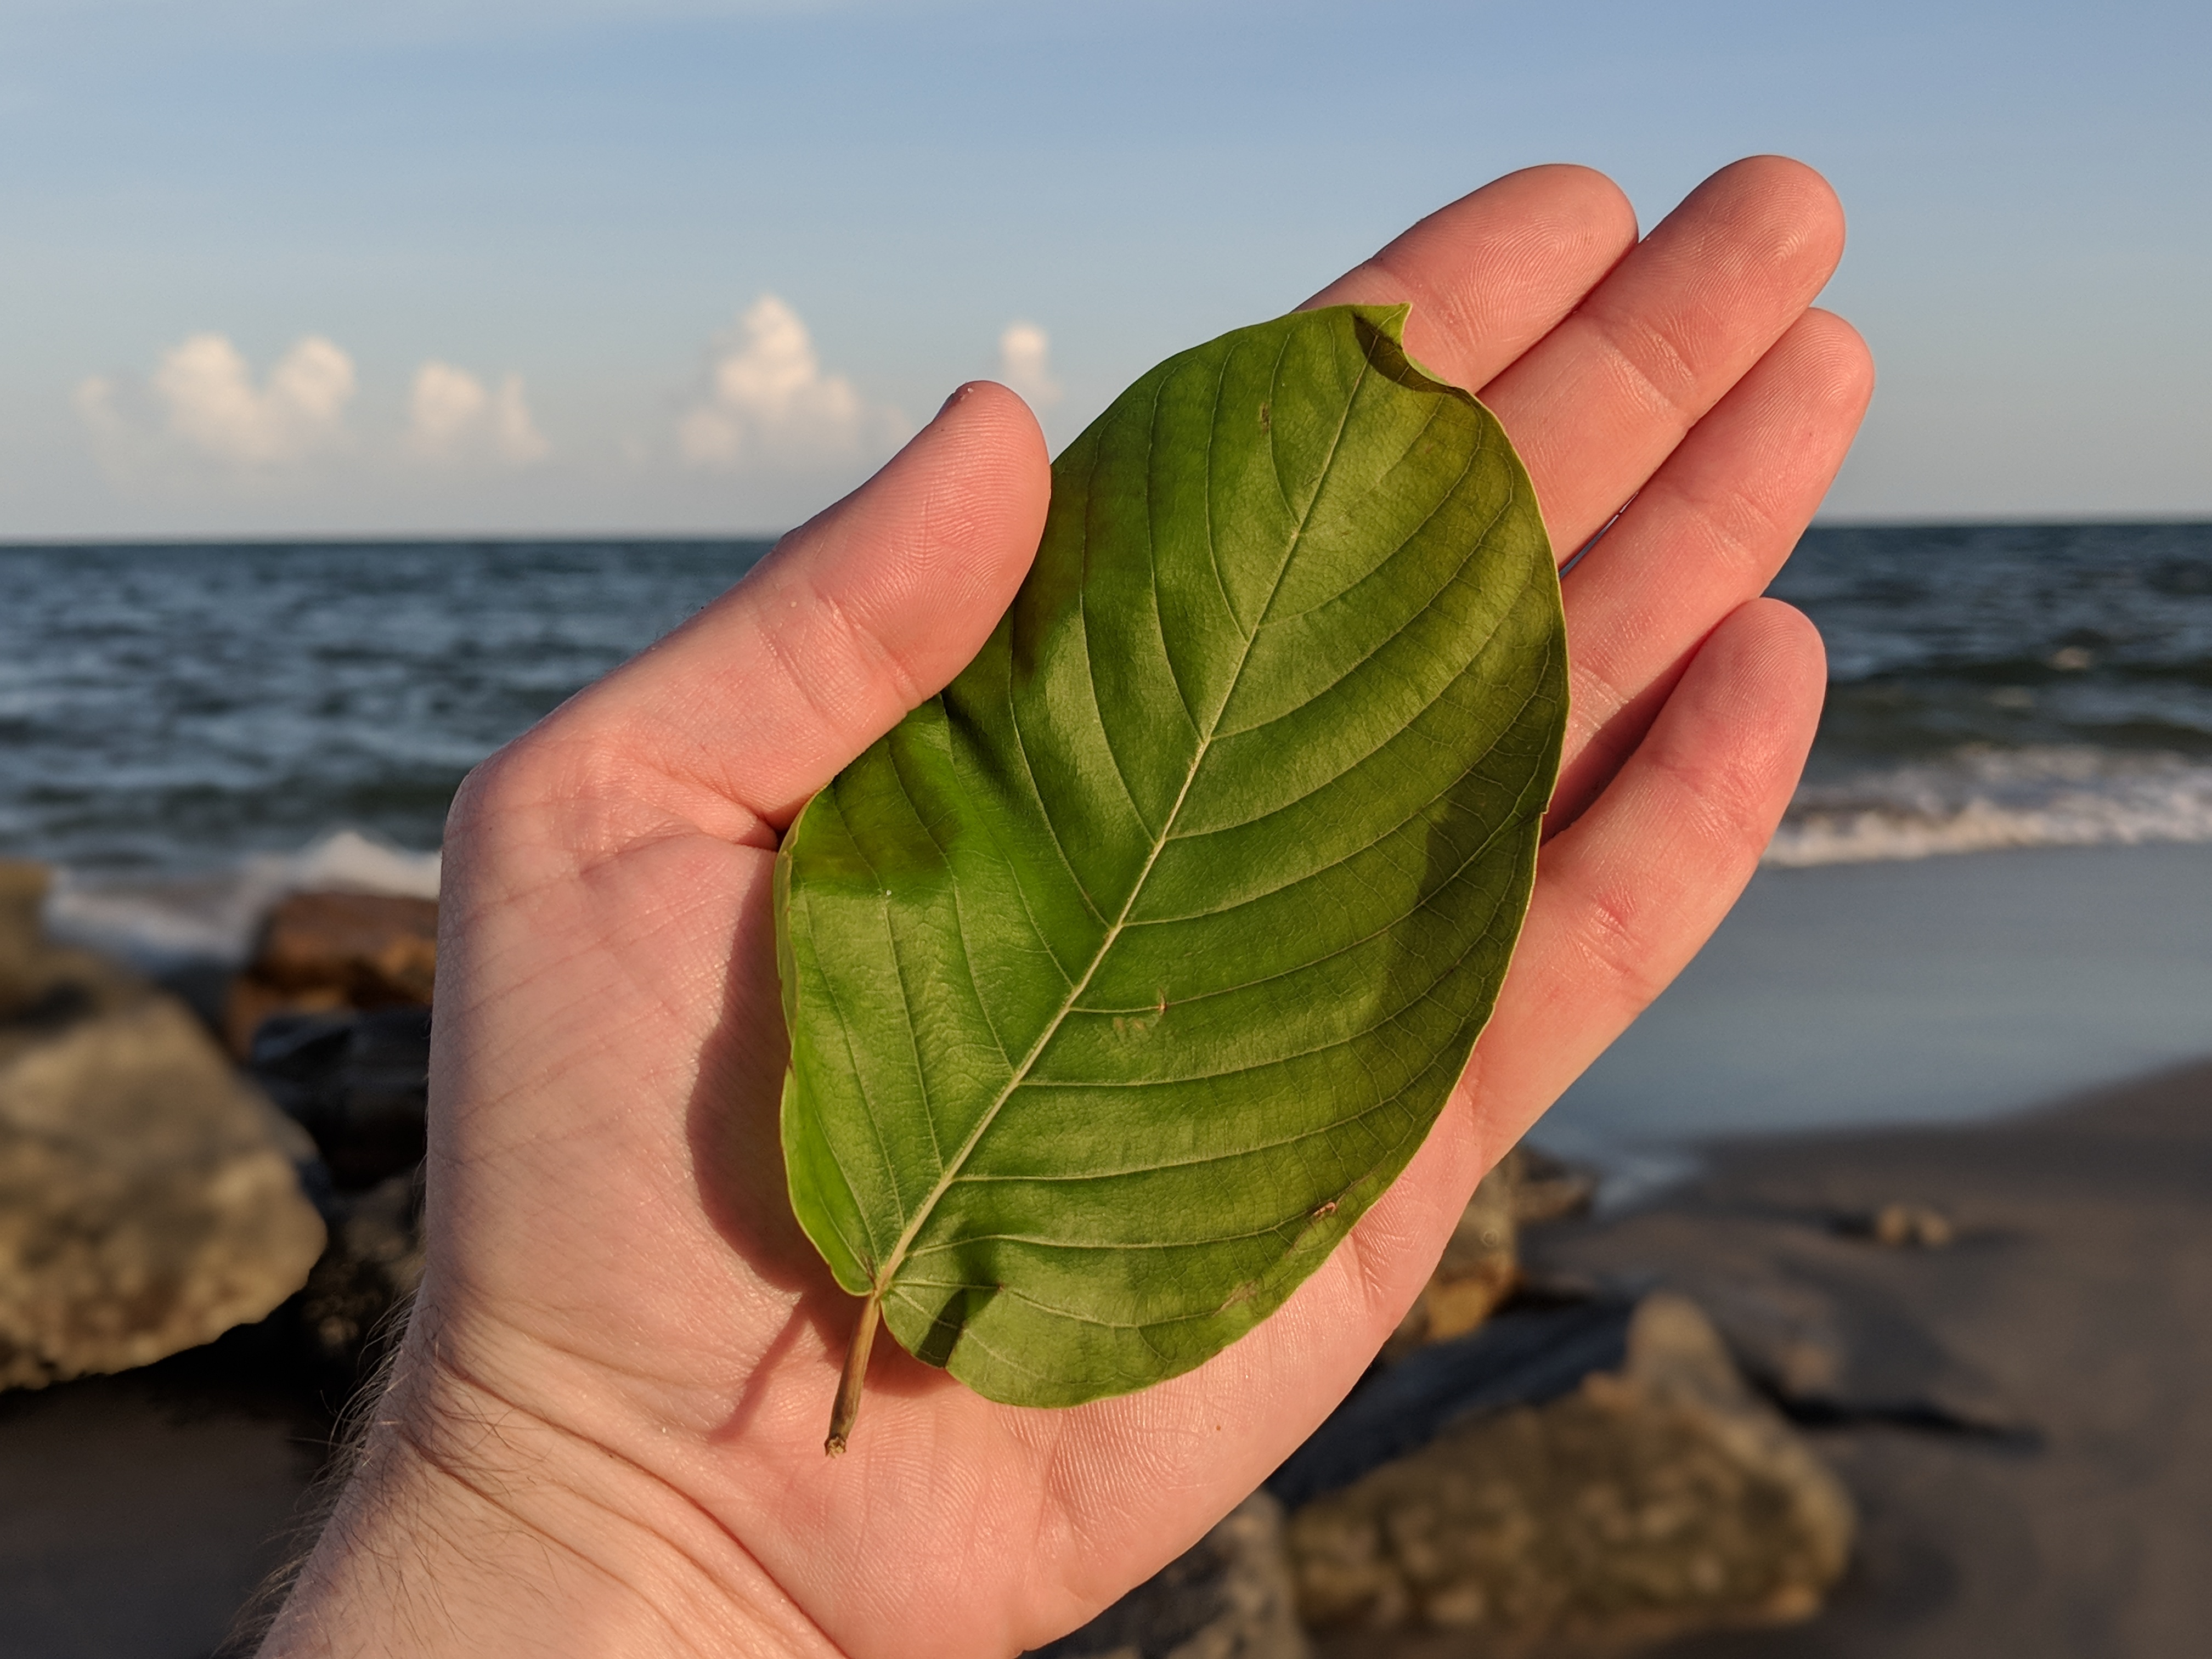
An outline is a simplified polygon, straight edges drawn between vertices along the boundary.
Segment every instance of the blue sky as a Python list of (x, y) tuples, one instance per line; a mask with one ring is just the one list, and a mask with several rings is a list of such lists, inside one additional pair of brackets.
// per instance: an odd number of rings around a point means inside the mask
[(1713, 167), (1755, 150), (1795, 153), (1831, 176), (1851, 215), (1851, 250), (1826, 297), (1872, 339), (1883, 378), (1864, 437), (1827, 507), (1832, 518), (2212, 514), (2211, 8), (2179, 5), (1180, 3), (712, 3), (710, 0), (388, 0), (375, 8), (278, 0), (0, 0), (0, 537), (504, 531), (763, 531), (788, 525), (855, 480), (963, 377), (1012, 372), (1063, 442), (1126, 381), (1179, 346), (1285, 308), (1431, 207), (1516, 166), (1566, 158), (1609, 171), (1650, 223)]

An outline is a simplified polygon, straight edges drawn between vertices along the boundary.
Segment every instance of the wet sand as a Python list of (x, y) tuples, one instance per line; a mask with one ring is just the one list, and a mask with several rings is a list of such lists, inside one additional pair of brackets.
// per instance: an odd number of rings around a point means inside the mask
[(2187, 1062), (2212, 1049), (2212, 843), (2045, 848), (1904, 862), (1762, 870), (1700, 956), (1537, 1126), (1534, 1139), (1565, 1155), (1616, 1164), (1623, 1143), (1668, 1146), (1686, 1138), (1989, 1119), (2053, 1103), (2070, 1093)]
[[(1663, 1650), (1673, 1659), (2039, 1658), (2044, 1655), (2157, 1659), (2203, 1652), (2212, 1626), (2212, 1063), (2198, 1063), (2002, 1123), (1738, 1141), (1710, 1147), (1705, 1173), (1640, 1211), (1536, 1232), (1526, 1243), (1532, 1268), (1560, 1281), (1680, 1287), (1698, 1297), (1854, 1489), (1862, 1511), (1861, 1544), (1850, 1575), (1822, 1617), (1792, 1630), (1697, 1638)], [(1956, 1230), (1943, 1248), (1884, 1246), (1856, 1224), (1899, 1200), (1929, 1205)]]
[(0, 1652), (10, 1659), (205, 1659), (217, 1652), (240, 1608), (284, 1558), (299, 1507), (326, 1449), (331, 1421), (316, 1384), (284, 1358), (279, 1332), (252, 1328), (143, 1370), (0, 1395)]

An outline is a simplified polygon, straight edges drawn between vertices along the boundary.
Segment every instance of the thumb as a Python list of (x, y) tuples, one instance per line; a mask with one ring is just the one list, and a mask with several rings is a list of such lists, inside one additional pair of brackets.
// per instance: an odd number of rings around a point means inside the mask
[(933, 420), (866, 483), (787, 536), (741, 582), (666, 638), (577, 699), (562, 715), (588, 725), (561, 735), (617, 745), (629, 763), (708, 791), (781, 829), (808, 797), (912, 708), (939, 690), (979, 651), (1026, 573), (1042, 534), (1051, 483), (1044, 439), (1026, 404), (1002, 386), (976, 381), (957, 390)]

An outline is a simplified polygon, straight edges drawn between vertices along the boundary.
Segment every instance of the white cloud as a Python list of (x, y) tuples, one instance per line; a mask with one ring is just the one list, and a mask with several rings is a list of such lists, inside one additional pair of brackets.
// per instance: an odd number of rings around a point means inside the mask
[(1062, 389), (1051, 375), (1049, 367), (1049, 338), (1044, 329), (1028, 322), (1016, 321), (1006, 327), (1000, 338), (1000, 379), (1037, 409), (1047, 409), (1061, 399)]
[(357, 389), (353, 362), (346, 353), (324, 337), (312, 336), (300, 341), (272, 366), (263, 386), (255, 386), (248, 362), (226, 337), (204, 332), (190, 337), (164, 354), (152, 380), (154, 392), (167, 406), (168, 429), (187, 445), (216, 461), (252, 467), (292, 463), (343, 441), (343, 411)]
[(778, 297), (768, 294), (746, 310), (711, 365), (708, 392), (678, 420), (678, 443), (683, 459), (694, 465), (726, 469), (757, 463), (787, 467), (854, 460), (896, 440), (905, 427), (896, 411), (868, 404), (842, 375), (823, 374), (808, 330), (794, 311)]
[(116, 459), (165, 447), (237, 471), (258, 471), (289, 466), (346, 445), (345, 409), (357, 391), (355, 367), (349, 356), (323, 336), (305, 337), (278, 359), (258, 386), (246, 359), (227, 337), (207, 331), (193, 335), (163, 353), (150, 381), (153, 422), (127, 411), (112, 381), (95, 376), (80, 384), (72, 400), (98, 442)]
[(449, 464), (487, 459), (521, 467), (544, 459), (550, 447), (535, 424), (519, 374), (505, 374), (495, 395), (476, 374), (434, 359), (418, 368), (410, 389), (409, 424), (404, 441), (410, 451), (422, 459)]

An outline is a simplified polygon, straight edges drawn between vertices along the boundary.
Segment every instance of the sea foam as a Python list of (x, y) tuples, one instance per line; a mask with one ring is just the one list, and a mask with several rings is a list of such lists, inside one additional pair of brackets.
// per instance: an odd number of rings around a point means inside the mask
[(2212, 765), (2172, 753), (2132, 753), (2081, 746), (2046, 746), (2006, 750), (1973, 745), (1938, 760), (1911, 763), (1801, 788), (1764, 857), (1765, 865), (1785, 867), (1902, 860), (2009, 848), (2212, 842)]
[(291, 891), (333, 890), (436, 898), (440, 884), (441, 854), (405, 851), (348, 829), (328, 833), (295, 853), (252, 854), (226, 869), (191, 876), (138, 878), (79, 876), (63, 870), (46, 903), (46, 926), (57, 938), (102, 951), (155, 970), (195, 960), (241, 965), (252, 953), (263, 921), (273, 907)]

